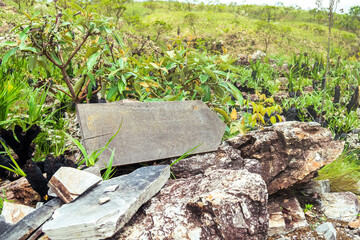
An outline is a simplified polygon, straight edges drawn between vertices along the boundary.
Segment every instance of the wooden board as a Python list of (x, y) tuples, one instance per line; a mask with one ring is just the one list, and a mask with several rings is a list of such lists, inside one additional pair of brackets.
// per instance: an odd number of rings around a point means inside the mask
[[(114, 166), (124, 165), (180, 156), (197, 145), (202, 144), (194, 153), (216, 151), (220, 143), (226, 127), (222, 120), (201, 101), (184, 101), (180, 102), (136, 102), (120, 103), (120, 102), (96, 104), (81, 104), (77, 105), (77, 112), (82, 134), (83, 143), (89, 155), (95, 150), (105, 146), (108, 141), (117, 131), (122, 122), (122, 126), (120, 132), (109, 145), (109, 149), (115, 149)], [(106, 150), (100, 155), (100, 160), (96, 163), (95, 168), (99, 171), (109, 161), (111, 154), (111, 150)]]

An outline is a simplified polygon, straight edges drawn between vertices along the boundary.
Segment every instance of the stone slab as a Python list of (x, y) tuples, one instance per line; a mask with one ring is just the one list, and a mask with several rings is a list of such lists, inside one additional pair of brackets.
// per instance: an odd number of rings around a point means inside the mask
[(88, 189), (92, 187), (101, 181), (102, 181), (102, 178), (91, 173), (84, 171), (78, 170), (74, 168), (68, 167), (61, 167), (52, 177), (49, 182), (48, 185), (51, 190), (50, 192), (53, 192), (59, 197), (66, 203), (71, 202)]
[[(125, 225), (142, 205), (158, 192), (166, 183), (170, 175), (170, 166), (157, 165), (153, 166), (140, 168), (132, 173), (101, 182), (92, 189), (86, 192), (72, 202), (55, 211), (52, 220), (45, 223), (42, 229), (51, 240), (63, 239), (79, 239), (96, 240), (110, 237)], [(106, 188), (114, 185), (119, 185), (119, 188), (112, 192), (103, 192)], [(109, 197), (111, 200), (99, 206), (98, 200), (102, 197)]]
[(12, 239), (21, 240), (27, 239), (30, 235), (52, 216), (53, 212), (63, 204), (62, 200), (59, 198), (55, 198), (45, 204), (41, 207), (32, 212), (26, 216), (16, 224), (10, 228), (0, 236), (0, 239), (8, 240)]
[[(202, 101), (183, 101), (179, 102), (138, 102), (118, 103), (120, 102), (97, 104), (77, 104), (77, 112), (82, 134), (83, 143), (88, 153), (105, 146), (110, 137), (114, 135), (122, 122), (122, 126), (120, 132), (109, 145), (109, 149), (115, 149), (115, 156), (113, 165), (123, 165), (154, 160), (176, 157), (180, 156), (197, 145), (202, 144), (194, 153), (208, 152), (217, 150), (220, 143), (226, 127), (216, 114), (209, 109)], [(95, 166), (97, 169), (104, 168), (104, 163), (108, 162), (112, 152), (107, 150), (101, 154), (100, 159)]]

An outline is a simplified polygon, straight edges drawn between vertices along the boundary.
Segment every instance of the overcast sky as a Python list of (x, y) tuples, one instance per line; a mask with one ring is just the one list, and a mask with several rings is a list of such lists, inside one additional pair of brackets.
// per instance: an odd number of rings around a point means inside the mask
[[(241, 4), (260, 4), (274, 5), (278, 2), (282, 2), (285, 6), (297, 5), (306, 10), (315, 8), (316, 7), (315, 0), (219, 0), (220, 2), (225, 3), (235, 2)], [(345, 12), (347, 12), (351, 6), (355, 6), (360, 5), (360, 0), (340, 0), (337, 10), (344, 9)], [(323, 7), (328, 7), (329, 4), (329, 0), (323, 0), (322, 3)], [(209, 0), (202, 0), (205, 4), (205, 2), (209, 2)]]

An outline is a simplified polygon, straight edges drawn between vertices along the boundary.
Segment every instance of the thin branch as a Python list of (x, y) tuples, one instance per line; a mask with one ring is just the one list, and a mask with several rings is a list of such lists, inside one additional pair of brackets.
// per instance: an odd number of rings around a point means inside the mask
[(51, 86), (57, 90), (62, 92), (69, 96), (71, 99), (72, 97), (70, 94), (63, 90), (55, 86)]
[[(84, 100), (85, 98), (86, 100), (87, 94), (85, 94), (85, 95), (79, 98), (79, 100), (80, 102)], [(94, 94), (98, 93), (101, 89), (101, 87), (96, 90), (91, 93)]]
[(87, 40), (87, 39), (91, 34), (92, 33), (87, 33), (83, 39), (83, 41), (78, 45), (74, 51), (70, 56), (68, 60), (61, 66), (61, 68), (65, 68), (70, 62), (75, 55), (81, 48)]

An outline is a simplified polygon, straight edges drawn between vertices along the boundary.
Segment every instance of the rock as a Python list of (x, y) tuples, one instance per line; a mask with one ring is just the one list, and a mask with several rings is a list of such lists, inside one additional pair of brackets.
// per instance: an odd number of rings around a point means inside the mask
[(202, 239), (236, 239), (259, 240), (267, 238), (268, 222), (268, 215), (266, 207), (267, 203), (267, 194), (266, 185), (260, 175), (248, 172), (247, 170), (238, 170), (208, 169), (204, 174), (200, 174), (187, 178), (172, 180), (153, 198), (134, 217), (113, 239), (140, 239), (144, 240), (151, 239), (155, 236), (157, 240), (170, 239), (189, 239), (193, 240)]
[[(140, 168), (130, 174), (114, 178), (100, 183), (91, 190), (86, 192), (72, 202), (55, 211), (52, 220), (45, 223), (42, 229), (51, 240), (62, 239), (85, 239), (89, 240), (94, 239), (102, 239), (110, 237), (126, 224), (136, 212), (141, 205), (147, 201), (160, 190), (167, 181), (170, 175), (170, 170), (169, 166), (158, 165), (154, 166)], [(104, 193), (104, 189), (114, 185), (120, 185), (116, 191)], [(109, 197), (110, 201), (105, 204), (99, 205), (97, 200), (102, 197)]]
[[(7, 200), (17, 203), (29, 206), (36, 206), (36, 203), (41, 200), (41, 198), (39, 194), (33, 190), (28, 181), (26, 178), (22, 177), (22, 178), (5, 185), (0, 188), (0, 192), (4, 192)], [(3, 194), (1, 194), (2, 196), (3, 198)]]
[(336, 237), (337, 233), (334, 227), (329, 221), (318, 226), (315, 230), (317, 233), (323, 235), (325, 240), (336, 240)]
[(355, 219), (357, 220), (354, 220), (347, 225), (352, 229), (359, 229), (360, 231), (360, 219)]
[[(219, 147), (218, 151), (209, 153), (202, 154), (198, 154), (188, 158), (183, 159), (172, 166), (171, 170), (174, 175), (178, 178), (187, 178), (195, 175), (202, 174), (209, 169), (244, 169), (244, 162), (241, 156), (240, 151), (231, 147), (227, 143), (223, 142)], [(250, 169), (253, 166), (249, 166)]]
[(103, 197), (98, 199), (100, 200), (98, 201), (99, 205), (101, 205), (110, 201), (110, 197)]
[(298, 201), (295, 196), (284, 195), (273, 197), (272, 195), (269, 199), (268, 207), (269, 217), (269, 228), (268, 235), (270, 236), (281, 235), (289, 233), (299, 228), (308, 226), (304, 213)]
[(3, 208), (1, 214), (4, 218), (7, 223), (14, 224), (21, 220), (23, 218), (27, 215), (35, 210), (35, 208), (20, 204), (13, 203), (5, 201), (3, 203)]
[(247, 133), (247, 136), (237, 136), (226, 141), (235, 148), (240, 150), (242, 158), (256, 159), (262, 164), (262, 176), (267, 184), (269, 194), (272, 194), (282, 189), (286, 189), (298, 183), (302, 183), (310, 181), (314, 176), (317, 170), (323, 166), (332, 162), (342, 153), (344, 145), (344, 141), (336, 141), (332, 140), (332, 134), (328, 129), (322, 128), (320, 124), (312, 122), (308, 123), (296, 122), (284, 122), (274, 124), (273, 126)]
[(26, 216), (16, 224), (10, 228), (6, 230), (6, 232), (1, 235), (0, 239), (9, 239), (24, 240), (29, 238), (35, 230), (39, 228), (45, 221), (49, 219), (55, 210), (60, 207), (63, 203), (60, 198), (55, 198), (45, 204), (41, 207), (32, 212)]
[(312, 194), (319, 193), (317, 194), (325, 193), (329, 193), (330, 191), (330, 184), (329, 180), (312, 180), (307, 184), (305, 185), (304, 189), (304, 193), (307, 194)]
[(12, 225), (6, 222), (4, 216), (2, 215), (0, 215), (0, 236), (8, 229), (12, 226)]
[(116, 191), (119, 187), (119, 185), (113, 185), (111, 186), (110, 186), (104, 189), (104, 193), (111, 192), (112, 192)]
[(333, 192), (329, 193), (325, 193), (321, 194), (321, 208), (327, 218), (345, 221), (346, 222), (350, 222), (356, 219), (357, 215), (359, 212), (360, 208), (357, 196), (350, 192)]
[(88, 189), (92, 187), (101, 181), (103, 179), (100, 177), (85, 171), (78, 170), (74, 168), (68, 167), (61, 167), (53, 176), (50, 180), (48, 184), (52, 192), (56, 193), (56, 195), (62, 199), (66, 204), (74, 200)]
[[(185, 152), (199, 145), (192, 154), (217, 150), (223, 136), (226, 126), (222, 120), (201, 101), (166, 101), (164, 102), (137, 102), (123, 103), (115, 102), (111, 103), (87, 104), (77, 104), (77, 111), (85, 147), (88, 152), (92, 152), (104, 146), (108, 141), (116, 132), (121, 124), (121, 130), (112, 141), (108, 147), (115, 150), (115, 155), (122, 157), (114, 158), (113, 166), (117, 166), (182, 156)], [(106, 150), (100, 155), (99, 160), (93, 167), (86, 170), (99, 173), (110, 158), (112, 152)]]

